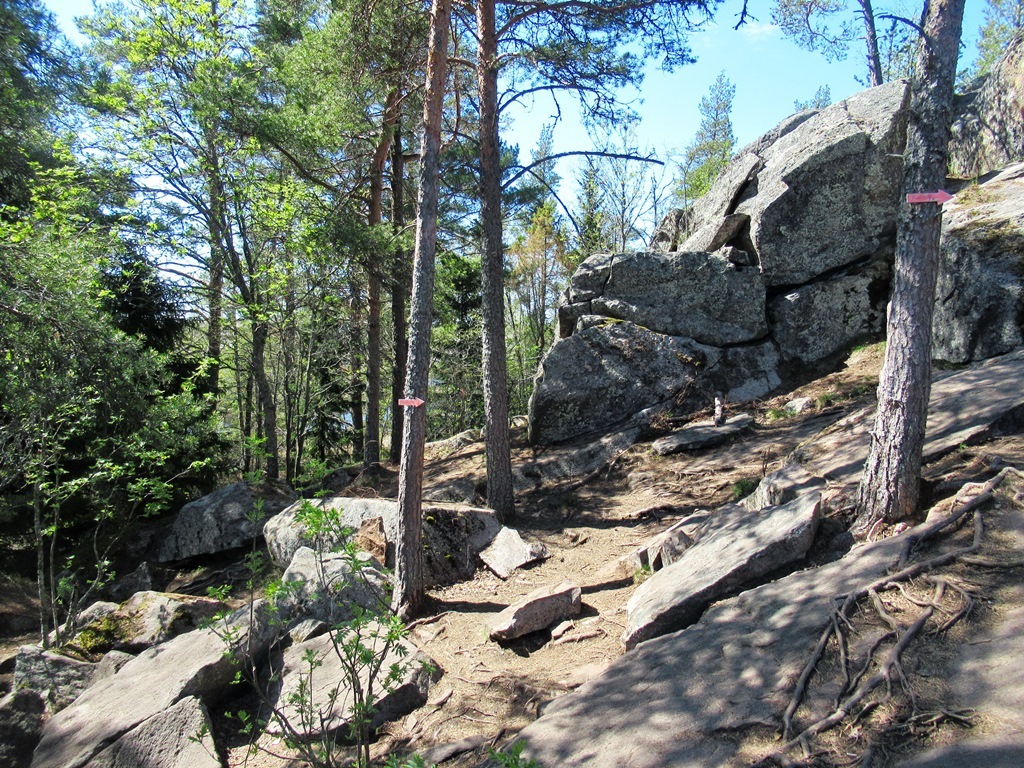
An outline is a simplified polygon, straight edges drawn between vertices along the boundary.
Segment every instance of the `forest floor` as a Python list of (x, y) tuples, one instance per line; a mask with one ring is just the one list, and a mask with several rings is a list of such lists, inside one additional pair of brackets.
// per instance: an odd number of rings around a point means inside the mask
[[(872, 401), (883, 354), (879, 344), (854, 352), (843, 369), (777, 398), (744, 405), (741, 409), (755, 416), (755, 429), (726, 446), (659, 458), (646, 442), (633, 446), (585, 483), (552, 483), (517, 498), (517, 518), (512, 524), (527, 538), (542, 541), (552, 556), (503, 580), (481, 566), (471, 581), (431, 590), (428, 614), (413, 624), (412, 639), (444, 670), (425, 707), (386, 727), (372, 754), (426, 750), (431, 746), (476, 737), (484, 744), (445, 765), (466, 766), (477, 764), (489, 746), (499, 746), (536, 718), (545, 703), (597, 675), (623, 652), (621, 637), (626, 621), (625, 605), (642, 575), (630, 572), (622, 557), (675, 521), (697, 509), (713, 508), (746, 494), (761, 477), (781, 467), (786, 457), (801, 443), (847, 413)], [(582, 588), (583, 612), (559, 639), (543, 631), (502, 645), (488, 640), (488, 623), (492, 616), (539, 586), (571, 580)], [(993, 451), (1013, 466), (1024, 467), (1024, 439), (1010, 436), (991, 444), (965, 447), (925, 469), (932, 487), (952, 493), (964, 482), (983, 476)], [(482, 442), (464, 445), (436, 444), (428, 453), (426, 491), (455, 482), (483, 487), (484, 463)], [(0, 588), (0, 637), (0, 660), (32, 636), (12, 631), (36, 610), (26, 585), (7, 581)], [(229, 765), (273, 768), (300, 764), (265, 754), (250, 755), (238, 738), (228, 754)], [(395, 474), (385, 471), (359, 488), (359, 494), (395, 495)], [(534, 458), (521, 428), (516, 430), (513, 463)], [(814, 405), (797, 416), (784, 411), (784, 404), (797, 396), (811, 397)], [(822, 530), (838, 533), (848, 520), (826, 520)], [(811, 552), (811, 562), (822, 555), (829, 535), (820, 535), (822, 545)], [(262, 745), (276, 752), (281, 746), (266, 738)], [(995, 592), (1006, 585), (993, 583), (988, 587)]]

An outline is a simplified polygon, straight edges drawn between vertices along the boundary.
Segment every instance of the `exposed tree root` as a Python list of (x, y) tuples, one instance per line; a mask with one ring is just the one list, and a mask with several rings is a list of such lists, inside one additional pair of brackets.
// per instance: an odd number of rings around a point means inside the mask
[[(912, 714), (899, 726), (912, 731), (936, 727), (945, 722), (970, 723), (970, 712), (918, 712), (917, 698), (908, 681), (901, 663), (904, 652), (931, 622), (931, 633), (945, 632), (970, 613), (975, 601), (967, 590), (946, 578), (928, 575), (934, 570), (957, 561), (973, 562), (986, 567), (1015, 567), (1024, 561), (1009, 563), (984, 560), (975, 554), (981, 545), (985, 527), (979, 508), (993, 498), (993, 492), (1009, 473), (1021, 474), (1012, 468), (1005, 468), (984, 485), (969, 484), (953, 499), (950, 512), (940, 519), (924, 525), (907, 538), (894, 572), (880, 578), (835, 600), (830, 618), (798, 679), (782, 720), (782, 747), (760, 765), (790, 766), (807, 765), (812, 738), (848, 719), (856, 722), (868, 716), (879, 704), (892, 700), (897, 684), (909, 696)], [(843, 678), (833, 711), (794, 734), (793, 720), (806, 695), (809, 683), (834, 637)], [(848, 634), (853, 610), (866, 599), (887, 630), (871, 643), (863, 663), (857, 662), (850, 651)], [(908, 562), (913, 551), (921, 544), (956, 526), (974, 512), (973, 538), (970, 544), (917, 562)], [(907, 603), (920, 609), (910, 624), (905, 627), (886, 605), (881, 593), (897, 589)], [(906, 586), (917, 578), (932, 585), (931, 597), (923, 599), (910, 592)], [(876, 748), (870, 744), (858, 761), (861, 766), (870, 766)], [(798, 746), (803, 750), (804, 762), (791, 762), (786, 753)], [(883, 659), (877, 659), (883, 647), (892, 643)], [(884, 697), (880, 699), (872, 695), (884, 685)]]

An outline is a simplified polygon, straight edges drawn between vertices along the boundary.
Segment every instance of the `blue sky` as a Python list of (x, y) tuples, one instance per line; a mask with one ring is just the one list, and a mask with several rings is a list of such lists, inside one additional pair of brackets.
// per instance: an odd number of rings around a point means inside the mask
[[(722, 70), (736, 88), (732, 117), (738, 148), (759, 136), (794, 111), (794, 100), (809, 101), (820, 86), (828, 84), (834, 102), (864, 88), (856, 78), (863, 78), (865, 68), (860, 48), (854, 47), (845, 61), (829, 62), (821, 54), (804, 51), (782, 36), (780, 29), (770, 23), (770, 2), (750, 0), (750, 11), (757, 17), (736, 31), (732, 28), (741, 5), (740, 0), (725, 0), (718, 10), (716, 22), (691, 35), (690, 46), (698, 62), (665, 74), (656, 65), (648, 66), (641, 90), (622, 94), (642, 117), (637, 129), (638, 144), (661, 155), (687, 146), (699, 124), (699, 102)], [(509, 109), (506, 139), (519, 145), (522, 158), (527, 159), (543, 127), (557, 110), (550, 101), (539, 100)], [(561, 100), (562, 119), (555, 128), (555, 152), (590, 149), (589, 140), (569, 99)], [(92, 13), (92, 0), (45, 0), (67, 34), (76, 37), (73, 18)], [(976, 35), (982, 22), (984, 0), (967, 0), (961, 66), (974, 59)], [(572, 178), (574, 164), (565, 160), (558, 167), (564, 179)]]

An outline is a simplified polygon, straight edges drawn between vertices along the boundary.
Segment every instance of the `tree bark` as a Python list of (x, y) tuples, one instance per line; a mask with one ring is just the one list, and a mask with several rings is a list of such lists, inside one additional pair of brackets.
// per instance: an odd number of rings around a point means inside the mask
[[(382, 269), (387, 260), (386, 256), (381, 255), (375, 259), (371, 257), (367, 264), (367, 396), (363, 450), (363, 464), (367, 466), (380, 462), (381, 341), (381, 301)], [(371, 162), (370, 175), (370, 196), (368, 214), (368, 224), (372, 227), (380, 224), (383, 217), (383, 205), (384, 171), (390, 148), (394, 123), (397, 118), (398, 90), (392, 90), (386, 98), (381, 131)]]
[(253, 339), (252, 344), (253, 371), (256, 381), (257, 392), (263, 417), (263, 430), (265, 438), (265, 471), (268, 480), (276, 480), (280, 477), (278, 451), (277, 426), (277, 407), (266, 370), (266, 346), (269, 334), (269, 329), (265, 320), (258, 320), (253, 323), (252, 332)]
[(872, 87), (883, 84), (883, 78), (874, 13), (871, 0), (859, 0), (862, 15), (865, 26), (865, 39), (867, 47), (867, 59), (870, 83)]
[(360, 286), (353, 276), (349, 283), (350, 297), (349, 337), (351, 368), (349, 372), (349, 409), (351, 417), (353, 434), (353, 459), (361, 462), (363, 457), (364, 427), (363, 395), (364, 387), (363, 361), (361, 352), (362, 338), (362, 315)]
[[(405, 409), (396, 402), (401, 398), (407, 370), (408, 342), (407, 298), (411, 291), (410, 276), (406, 258), (406, 251), (399, 245), (396, 249), (391, 285), (391, 301), (395, 355), (393, 368), (391, 405), (393, 413), (390, 446), (390, 462), (398, 465), (401, 459)], [(404, 172), (404, 158), (400, 124), (396, 121), (392, 152), (391, 174), (392, 198), (392, 224), (397, 235), (405, 225)]]
[[(426, 400), (429, 381), (430, 343), (435, 270), (442, 111), (447, 70), (447, 53), (451, 0), (433, 0), (432, 4), (420, 159), (417, 225), (411, 308), (409, 370), (405, 391), (406, 397), (419, 397)], [(422, 490), (426, 418), (426, 405), (409, 409), (404, 424), (402, 459), (399, 477), (399, 508), (401, 531), (396, 544), (396, 571), (392, 607), (401, 618), (408, 619), (422, 609), (424, 594), (422, 570)]]
[(514, 512), (510, 451), (504, 305), (504, 269), (502, 231), (500, 149), (498, 130), (497, 49), (494, 0), (477, 0), (478, 59), (477, 67), (480, 119), (480, 179), (482, 250), (483, 383), (485, 414), (485, 440), (487, 471), (487, 502), (502, 522), (508, 521)]
[(854, 534), (867, 535), (878, 521), (896, 521), (910, 518), (916, 511), (919, 498), (919, 482), (931, 379), (931, 349), (935, 286), (938, 272), (941, 204), (907, 204), (906, 194), (941, 190), (945, 180), (947, 149), (964, 0), (932, 0), (928, 3), (911, 96), (900, 225), (897, 240), (894, 286), (888, 314), (886, 353), (878, 390), (878, 406), (869, 455), (860, 489)]

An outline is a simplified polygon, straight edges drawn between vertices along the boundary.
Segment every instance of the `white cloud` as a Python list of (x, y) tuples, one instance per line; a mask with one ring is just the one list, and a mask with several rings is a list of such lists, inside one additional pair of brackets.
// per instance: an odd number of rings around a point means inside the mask
[(771, 23), (756, 21), (749, 21), (739, 28), (739, 32), (751, 40), (758, 41), (772, 39), (778, 37), (781, 32), (779, 27)]

